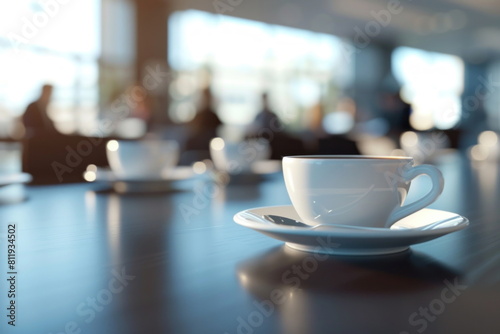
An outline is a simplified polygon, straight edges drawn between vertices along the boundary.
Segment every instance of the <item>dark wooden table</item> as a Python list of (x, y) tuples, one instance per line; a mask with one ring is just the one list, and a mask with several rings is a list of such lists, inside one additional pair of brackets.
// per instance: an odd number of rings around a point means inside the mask
[[(195, 333), (199, 334), (268, 333), (396, 333), (500, 333), (500, 177), (497, 163), (484, 163), (474, 166), (462, 159), (451, 158), (438, 164), (445, 176), (446, 184), (443, 196), (431, 207), (456, 212), (468, 217), (472, 223), (467, 229), (415, 246), (405, 253), (376, 257), (319, 257), (288, 249), (283, 243), (237, 225), (231, 220), (235, 213), (246, 208), (290, 203), (280, 174), (255, 184), (222, 188), (197, 180), (178, 185), (179, 191), (160, 194), (134, 194), (121, 195), (103, 191), (95, 183), (28, 187), (29, 199), (22, 203), (0, 206), (1, 235), (0, 252), (0, 287), (0, 333), (106, 333)], [(17, 240), (16, 327), (7, 325), (8, 302), (7, 293), (6, 238), (8, 224), (16, 224)], [(412, 196), (418, 196), (427, 189), (424, 179), (414, 184)]]

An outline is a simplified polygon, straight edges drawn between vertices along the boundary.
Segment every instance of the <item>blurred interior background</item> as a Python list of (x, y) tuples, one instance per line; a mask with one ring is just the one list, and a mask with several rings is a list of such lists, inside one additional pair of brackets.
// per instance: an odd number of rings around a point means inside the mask
[[(360, 154), (415, 154), (411, 147), (428, 139), (438, 148), (453, 148), (468, 152), (478, 159), (487, 159), (487, 154), (476, 145), (480, 134), (484, 145), (497, 144), (496, 131), (500, 130), (500, 4), (493, 1), (441, 0), (432, 2), (343, 0), (280, 1), (218, 0), (210, 1), (188, 0), (91, 0), (83, 1), (49, 0), (19, 0), (0, 4), (0, 110), (0, 137), (3, 142), (33, 146), (23, 123), (23, 115), (28, 105), (38, 97), (43, 84), (53, 85), (54, 89), (47, 113), (59, 133), (66, 135), (53, 143), (71, 143), (71, 137), (143, 138), (147, 133), (188, 143), (189, 131), (184, 130), (200, 109), (203, 89), (209, 87), (213, 97), (212, 106), (224, 126), (217, 135), (241, 139), (264, 106), (263, 93), (268, 95), (268, 108), (276, 114), (289, 138), (300, 140), (303, 144), (296, 153), (321, 152), (308, 138), (343, 136), (356, 143)], [(432, 134), (437, 132), (446, 134), (446, 139), (438, 140)], [(47, 152), (57, 145), (44, 141)], [(320, 153), (338, 153), (333, 148)], [(277, 156), (295, 152), (286, 150)], [(197, 159), (185, 158), (185, 164)], [(281, 148), (289, 141), (281, 141)]]

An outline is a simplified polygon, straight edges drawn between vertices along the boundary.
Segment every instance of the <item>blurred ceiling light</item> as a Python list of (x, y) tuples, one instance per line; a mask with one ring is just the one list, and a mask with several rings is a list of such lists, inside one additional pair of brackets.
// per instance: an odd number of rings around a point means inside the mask
[(344, 111), (337, 111), (327, 114), (324, 118), (322, 123), (326, 132), (330, 134), (344, 134), (348, 132), (353, 128), (354, 124), (354, 119), (352, 115), (348, 112)]
[(491, 131), (483, 131), (478, 137), (478, 143), (481, 145), (491, 147), (497, 145), (498, 141), (498, 136), (495, 132)]
[(110, 151), (117, 151), (119, 147), (119, 145), (118, 141), (114, 140), (109, 140), (106, 146), (106, 148)]
[(419, 141), (418, 136), (415, 132), (411, 131), (407, 131), (402, 134), (400, 138), (400, 143), (402, 147), (412, 147), (417, 146)]
[(210, 143), (210, 147), (214, 150), (222, 150), (225, 146), (224, 140), (222, 138), (218, 137), (217, 138), (213, 138)]

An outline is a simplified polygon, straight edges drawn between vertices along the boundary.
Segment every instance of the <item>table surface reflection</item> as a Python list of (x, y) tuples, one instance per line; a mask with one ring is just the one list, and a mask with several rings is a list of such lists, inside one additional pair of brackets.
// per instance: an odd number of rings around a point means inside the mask
[[(290, 204), (280, 173), (249, 185), (231, 185), (225, 188), (198, 180), (180, 183), (175, 191), (156, 194), (115, 194), (96, 184), (81, 184), (27, 187), (28, 201), (0, 206), (1, 236), (0, 258), (2, 280), (0, 298), (2, 313), (0, 328), (7, 333), (258, 333), (500, 333), (500, 206), (498, 165), (494, 163), (472, 164), (459, 157), (451, 157), (438, 162), (446, 181), (444, 193), (431, 207), (456, 212), (469, 218), (471, 223), (467, 229), (415, 246), (405, 253), (376, 257), (319, 257), (287, 248), (280, 242), (235, 224), (232, 218), (236, 212), (253, 207)], [(7, 325), (6, 266), (6, 225), (16, 223), (18, 248), (17, 317), (15, 328)], [(413, 184), (409, 200), (424, 193), (429, 185), (424, 177)]]

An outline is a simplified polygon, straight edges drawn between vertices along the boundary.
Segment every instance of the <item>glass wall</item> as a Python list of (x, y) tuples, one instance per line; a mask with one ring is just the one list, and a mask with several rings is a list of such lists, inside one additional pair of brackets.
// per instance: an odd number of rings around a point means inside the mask
[(210, 82), (214, 93), (218, 100), (218, 114), (226, 124), (240, 125), (249, 123), (260, 109), (260, 94), (265, 91), (269, 92), (272, 107), (282, 120), (291, 126), (300, 124), (303, 112), (322, 99), (328, 104), (342, 93), (351, 83), (353, 75), (353, 61), (350, 46), (342, 40), (334, 36), (236, 18), (190, 10), (173, 14), (170, 20), (169, 62), (173, 70), (177, 71), (177, 79), (173, 82), (170, 90), (173, 102), (170, 111), (171, 118), (178, 122), (186, 121), (194, 116), (196, 108), (195, 102), (197, 91), (200, 87)]
[(100, 51), (100, 0), (72, 1), (46, 1), (18, 0), (13, 2), (1, 2), (0, 10), (0, 136), (8, 136), (11, 131), (14, 120), (22, 114), (29, 103), (36, 98), (42, 85), (47, 82), (55, 86), (53, 102), (49, 111), (58, 128), (63, 132), (85, 132), (92, 128), (92, 121), (96, 119), (98, 102), (98, 59)]
[(448, 129), (457, 125), (461, 118), (462, 108), (460, 97), (463, 91), (464, 75), (464, 64), (460, 57), (399, 46), (393, 53), (392, 61), (393, 71), (402, 88), (402, 98), (412, 105), (411, 125), (417, 130), (426, 130), (434, 128), (443, 129)]

